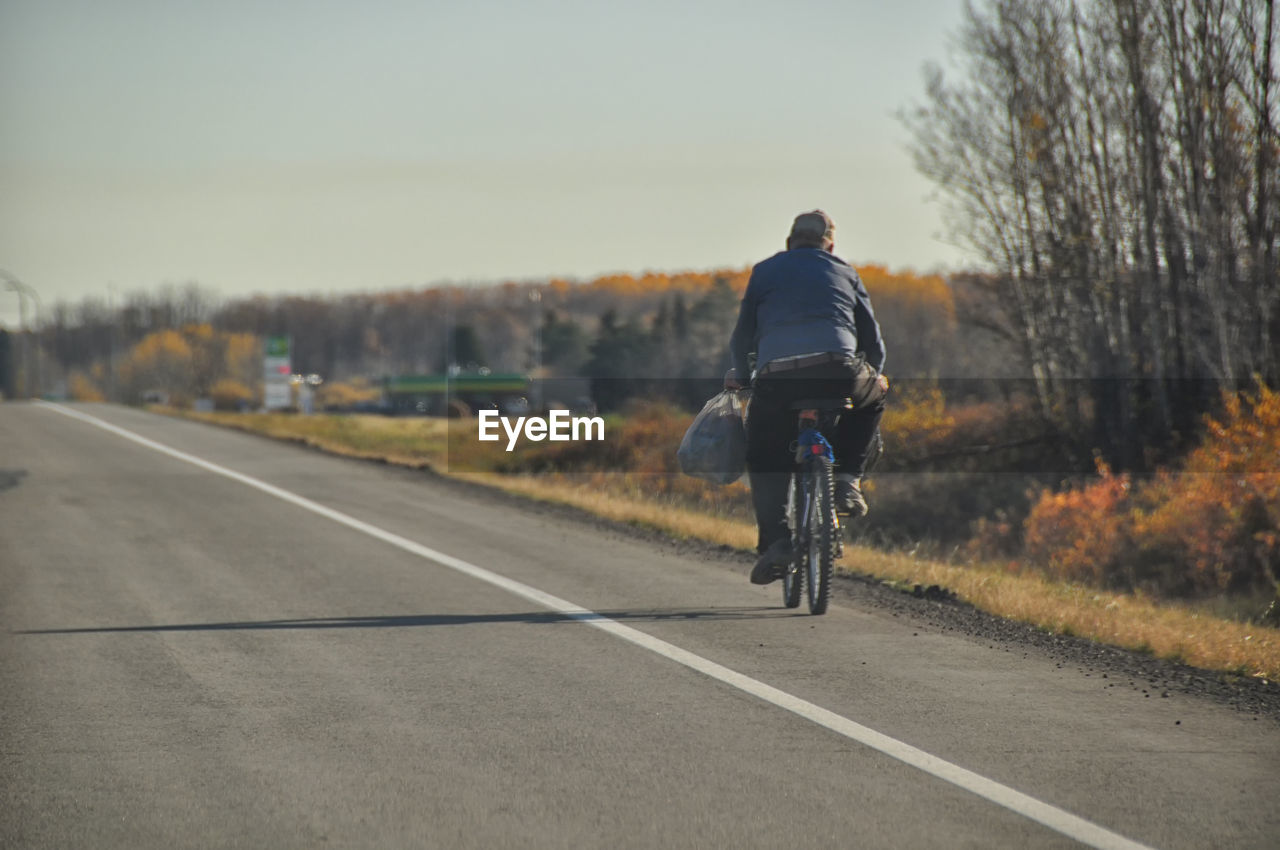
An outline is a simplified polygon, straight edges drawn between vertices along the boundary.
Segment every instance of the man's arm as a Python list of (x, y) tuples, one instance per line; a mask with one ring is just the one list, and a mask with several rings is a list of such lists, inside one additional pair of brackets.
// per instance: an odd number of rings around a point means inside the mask
[(750, 280), (741, 302), (737, 322), (730, 341), (730, 351), (735, 375), (739, 384), (745, 387), (750, 381), (750, 372), (749, 355), (754, 348), (756, 329), (756, 316), (755, 291)]
[(856, 277), (854, 310), (855, 328), (859, 350), (863, 352), (869, 364), (882, 373), (886, 356), (886, 351), (879, 327), (872, 308), (869, 295), (860, 279)]

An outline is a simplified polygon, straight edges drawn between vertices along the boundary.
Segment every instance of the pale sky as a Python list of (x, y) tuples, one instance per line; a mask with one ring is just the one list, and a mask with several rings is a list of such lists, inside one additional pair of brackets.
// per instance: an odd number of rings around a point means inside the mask
[[(441, 282), (475, 283), (746, 266), (778, 250), (795, 213), (821, 206), (837, 224), (837, 252), (851, 260), (927, 270), (962, 267), (970, 258), (943, 240), (940, 211), (927, 182), (915, 173), (895, 111), (923, 99), (923, 64), (942, 61), (960, 19), (962, 0), (835, 0), (579, 2), (568, 0), (304, 2), (293, 0), (0, 0), (0, 266), (36, 290), (45, 303), (195, 281), (224, 296), (395, 289)], [(18, 297), (0, 288), (0, 324), (17, 325)]]

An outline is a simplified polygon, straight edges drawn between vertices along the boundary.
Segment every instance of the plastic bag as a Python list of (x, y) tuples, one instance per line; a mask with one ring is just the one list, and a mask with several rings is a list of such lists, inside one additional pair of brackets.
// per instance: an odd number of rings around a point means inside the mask
[(746, 464), (746, 438), (744, 416), (747, 393), (725, 390), (708, 401), (687, 430), (676, 454), (682, 472), (721, 487), (730, 484), (742, 477)]

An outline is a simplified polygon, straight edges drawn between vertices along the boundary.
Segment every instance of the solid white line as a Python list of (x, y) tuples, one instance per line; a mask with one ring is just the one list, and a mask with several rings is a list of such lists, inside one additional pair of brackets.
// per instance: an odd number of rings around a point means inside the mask
[(793, 695), (551, 594), (430, 548), (260, 480), (172, 448), (82, 412), (54, 404), (37, 402), (40, 406), (87, 423), (181, 461), (241, 483), (411, 553), (507, 591), (550, 610), (578, 620), (740, 690), (974, 794), (1088, 846), (1104, 850), (1148, 850), (1152, 849), (1082, 818), (947, 761)]

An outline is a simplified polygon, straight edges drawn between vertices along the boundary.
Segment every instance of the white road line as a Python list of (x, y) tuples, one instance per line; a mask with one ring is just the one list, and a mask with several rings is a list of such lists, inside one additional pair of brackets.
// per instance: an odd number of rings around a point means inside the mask
[(557, 613), (576, 619), (765, 701), (974, 794), (1088, 846), (1102, 850), (1148, 850), (1152, 849), (1089, 821), (947, 761), (793, 695), (563, 599), (420, 544), (270, 484), (172, 448), (82, 412), (56, 404), (37, 402), (40, 406), (90, 424), (171, 457), (241, 483), (411, 553), (507, 591)]

